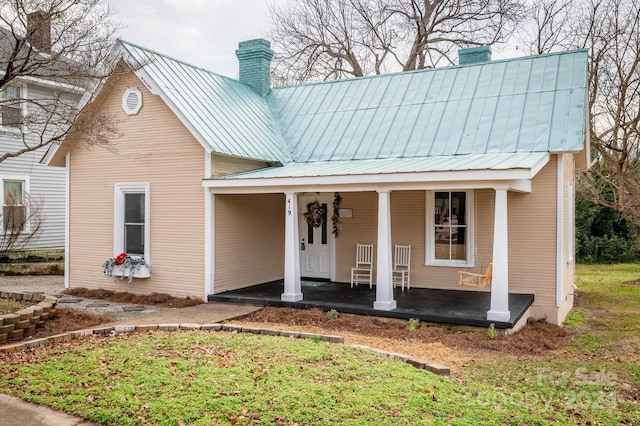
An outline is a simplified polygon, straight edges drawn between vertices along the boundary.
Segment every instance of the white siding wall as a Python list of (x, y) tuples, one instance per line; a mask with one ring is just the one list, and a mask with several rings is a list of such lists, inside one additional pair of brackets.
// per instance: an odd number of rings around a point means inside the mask
[[(42, 206), (44, 217), (44, 221), (39, 238), (32, 240), (26, 248), (31, 249), (64, 249), (65, 169), (61, 167), (51, 167), (38, 163), (46, 151), (45, 147), (37, 151), (30, 152), (17, 157), (6, 160), (0, 164), (0, 178), (8, 177), (15, 178), (26, 178), (30, 183), (29, 192), (33, 200), (40, 202)], [(13, 131), (0, 128), (0, 153), (15, 152), (23, 147), (21, 136)], [(27, 89), (27, 96), (31, 98), (35, 97), (42, 98), (47, 96), (47, 89), (30, 86)], [(0, 202), (3, 195), (0, 186)]]

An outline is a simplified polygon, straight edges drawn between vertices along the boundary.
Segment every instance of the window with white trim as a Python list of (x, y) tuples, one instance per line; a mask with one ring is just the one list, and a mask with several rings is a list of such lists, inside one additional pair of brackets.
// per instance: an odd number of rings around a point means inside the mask
[(465, 267), (473, 265), (473, 191), (427, 191), (426, 202), (426, 249), (427, 257), (426, 261), (427, 265)]
[(150, 216), (149, 205), (149, 197), (150, 187), (148, 183), (120, 183), (115, 185), (114, 230), (114, 254), (126, 253), (132, 256), (140, 256), (149, 264), (149, 241), (150, 231), (149, 220)]
[(3, 189), (3, 209), (2, 213), (3, 231), (5, 235), (8, 234), (17, 235), (23, 232), (29, 232), (28, 219), (25, 203), (25, 198), (26, 184), (25, 180), (15, 179), (2, 179)]
[(19, 129), (23, 123), (23, 104), (22, 100), (23, 96), (23, 88), (18, 85), (7, 85), (2, 89), (1, 96), (2, 107), (1, 110), (1, 121), (2, 127)]

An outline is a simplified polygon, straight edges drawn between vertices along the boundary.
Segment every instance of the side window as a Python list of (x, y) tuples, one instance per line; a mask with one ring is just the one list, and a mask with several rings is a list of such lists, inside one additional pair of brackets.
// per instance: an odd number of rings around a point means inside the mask
[(125, 193), (124, 196), (124, 252), (133, 255), (144, 256), (145, 248), (145, 193)]
[(5, 234), (8, 233), (17, 234), (28, 229), (26, 221), (27, 216), (24, 201), (25, 181), (21, 180), (15, 180), (5, 179), (3, 182), (3, 210), (2, 214), (3, 220), (3, 230)]
[(427, 235), (426, 242), (427, 264), (443, 266), (467, 266), (473, 264), (472, 241), (473, 232), (472, 227), (473, 220), (472, 216), (473, 210), (473, 191), (427, 191), (426, 222)]
[(138, 256), (144, 258), (146, 262), (150, 262), (149, 238), (150, 234), (150, 226), (149, 222), (150, 216), (149, 205), (150, 185), (147, 183), (119, 183), (115, 185), (114, 220), (114, 256), (124, 252), (132, 256)]
[(22, 104), (21, 100), (22, 96), (22, 90), (20, 86), (14, 85), (9, 85), (4, 88), (1, 93), (2, 107), (2, 114), (1, 118), (3, 127), (19, 128), (23, 125)]

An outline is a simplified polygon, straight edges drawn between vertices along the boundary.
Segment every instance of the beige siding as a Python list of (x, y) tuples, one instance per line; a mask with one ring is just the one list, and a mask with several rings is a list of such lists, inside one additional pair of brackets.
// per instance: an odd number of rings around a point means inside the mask
[(353, 219), (342, 219), (340, 226), (340, 233), (336, 240), (336, 281), (341, 282), (350, 282), (350, 271), (355, 261), (356, 243), (372, 243), (376, 244), (377, 238), (377, 198), (378, 196), (376, 192), (363, 192), (361, 193), (341, 193), (342, 199), (340, 208), (352, 209), (353, 213)]
[[(201, 182), (204, 175), (204, 150), (161, 100), (158, 96), (153, 96), (134, 75), (130, 74), (115, 79), (103, 93), (101, 104), (103, 111), (114, 113), (122, 135), (113, 139), (112, 152), (98, 147), (89, 149), (78, 144), (71, 151), (70, 184), (70, 230), (69, 275), (71, 287), (101, 288), (138, 293), (163, 292), (178, 296), (204, 297), (204, 193)], [(148, 279), (136, 279), (131, 286), (120, 280), (114, 283), (103, 276), (102, 263), (114, 254), (114, 184), (123, 182), (148, 182), (150, 186), (150, 259), (154, 275)], [(127, 87), (137, 87), (143, 92), (143, 106), (138, 115), (126, 116), (121, 107), (121, 97)]]
[(213, 176), (219, 176), (248, 171), (266, 167), (267, 163), (248, 159), (225, 156), (217, 154), (212, 154), (212, 160)]
[(284, 194), (260, 194), (256, 195), (215, 195), (215, 266), (214, 293), (240, 288), (256, 284), (282, 279), (284, 270), (284, 245), (285, 199)]
[(557, 227), (556, 223), (557, 211), (557, 193), (556, 189), (557, 173), (557, 156), (552, 156), (549, 162), (532, 181), (532, 193), (510, 193), (508, 201), (509, 215), (509, 291), (516, 293), (534, 293), (535, 300), (532, 310), (532, 317), (537, 318), (546, 317), (552, 322), (556, 311), (556, 281)]

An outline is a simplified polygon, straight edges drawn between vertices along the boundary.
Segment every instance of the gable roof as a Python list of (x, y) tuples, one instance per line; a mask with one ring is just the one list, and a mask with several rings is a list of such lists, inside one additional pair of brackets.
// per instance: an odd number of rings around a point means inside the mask
[(153, 92), (159, 93), (208, 151), (234, 156), (283, 163), (296, 163), (469, 155), (474, 154), (544, 152), (578, 152), (584, 148), (587, 75), (587, 50), (580, 50), (482, 63), (275, 88), (265, 99), (245, 84), (121, 40), (120, 45), (130, 61), (139, 66), (138, 74)]
[[(513, 169), (534, 167), (531, 158), (548, 158), (548, 153), (577, 152), (585, 149), (587, 108), (587, 49), (481, 63), (275, 88), (264, 98), (248, 85), (119, 39), (115, 50), (132, 66), (138, 76), (151, 92), (159, 95), (207, 151), (288, 166), (279, 170), (253, 172), (255, 178), (341, 175), (349, 162), (366, 161), (353, 167), (375, 173), (391, 173), (411, 169), (419, 165), (422, 171), (440, 171), (444, 164), (451, 170), (497, 170), (504, 166), (479, 160), (500, 153), (499, 160)], [(544, 156), (518, 155), (543, 152)], [(386, 160), (385, 167), (380, 168), (381, 160)], [(246, 178), (246, 173), (233, 177)]]
[(297, 162), (334, 161), (443, 156), (497, 153), (547, 152), (578, 152), (584, 147), (587, 75), (587, 50), (574, 51), (461, 66), (448, 67), (273, 89), (269, 102)]
[(138, 75), (153, 93), (161, 95), (169, 106), (190, 130), (207, 151), (260, 160), (286, 162), (290, 160), (282, 137), (265, 99), (255, 93), (252, 88), (235, 80), (183, 62), (125, 41), (118, 40), (126, 61), (132, 65)]

